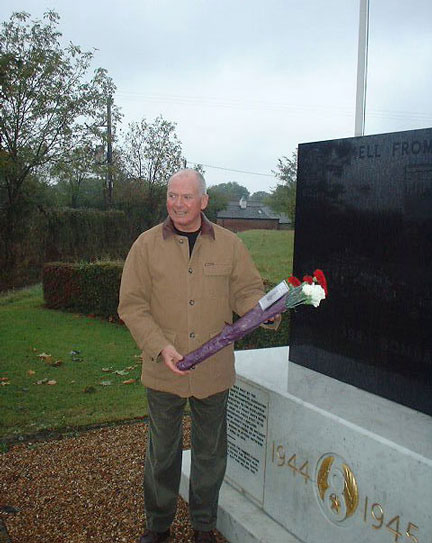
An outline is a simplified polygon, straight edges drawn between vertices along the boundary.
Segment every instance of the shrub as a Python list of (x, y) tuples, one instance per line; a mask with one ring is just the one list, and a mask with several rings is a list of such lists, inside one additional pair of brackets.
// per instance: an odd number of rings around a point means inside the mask
[(123, 262), (107, 262), (81, 263), (50, 263), (45, 265), (43, 269), (43, 290), (46, 307), (53, 309), (60, 309), (117, 320), (118, 296)]
[(52, 208), (44, 211), (45, 215), (44, 232), (45, 236), (45, 257), (46, 261), (57, 259), (64, 261), (71, 261), (80, 259), (88, 260), (110, 256), (114, 258), (124, 257), (131, 241), (128, 235), (127, 219), (124, 213), (116, 210), (104, 211), (88, 209)]
[[(123, 211), (115, 210), (103, 211), (92, 209), (48, 208), (41, 206), (29, 211), (23, 218), (18, 238), (14, 243), (9, 242), (9, 249), (12, 253), (8, 261), (6, 253), (7, 223), (0, 213), (0, 290), (14, 288), (40, 281), (41, 271), (45, 262), (108, 259), (124, 258), (133, 240), (129, 230), (129, 219)], [(8, 264), (9, 260), (14, 263), (12, 267)]]

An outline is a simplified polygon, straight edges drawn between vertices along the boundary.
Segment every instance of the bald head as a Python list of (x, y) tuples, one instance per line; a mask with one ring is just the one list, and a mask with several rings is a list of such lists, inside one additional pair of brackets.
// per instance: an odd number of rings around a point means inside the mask
[(196, 170), (188, 168), (179, 170), (175, 173), (169, 178), (168, 185), (168, 191), (172, 180), (177, 179), (183, 178), (185, 179), (196, 180), (198, 192), (200, 196), (205, 195), (206, 193), (206, 182), (202, 174)]

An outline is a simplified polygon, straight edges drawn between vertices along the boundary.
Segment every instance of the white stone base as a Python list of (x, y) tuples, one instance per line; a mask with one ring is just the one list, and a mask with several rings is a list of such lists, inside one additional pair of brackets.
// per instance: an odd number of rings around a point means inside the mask
[[(236, 352), (237, 381), (231, 392), (228, 407), (228, 467), (220, 498), (218, 528), (230, 543), (269, 542), (278, 543), (432, 543), (432, 417), (426, 415), (290, 362), (288, 348), (278, 348)], [(186, 453), (183, 468), (181, 495), (188, 501), (189, 457)]]
[[(230, 543), (303, 543), (291, 534), (287, 530), (268, 516), (262, 509), (258, 507), (242, 493), (224, 481), (220, 492), (218, 513), (217, 528)], [(190, 466), (190, 451), (183, 451), (182, 473), (180, 491), (181, 496), (188, 502)]]

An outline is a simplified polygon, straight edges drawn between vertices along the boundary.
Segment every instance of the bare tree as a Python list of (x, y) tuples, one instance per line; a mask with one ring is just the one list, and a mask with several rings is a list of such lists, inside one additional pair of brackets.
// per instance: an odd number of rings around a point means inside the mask
[(129, 177), (140, 181), (149, 189), (156, 185), (165, 184), (172, 173), (181, 167), (182, 161), (182, 152), (181, 143), (175, 132), (176, 125), (159, 115), (152, 124), (143, 119), (139, 122), (133, 122), (129, 124), (128, 129), (124, 137), (124, 163)]
[(182, 167), (183, 161), (181, 143), (175, 131), (176, 125), (159, 115), (152, 124), (143, 119), (139, 122), (130, 123), (124, 136), (123, 157), (122, 162), (126, 177), (121, 188), (122, 194), (122, 207), (128, 206), (129, 212), (132, 207), (140, 206), (141, 220), (141, 227), (147, 228), (159, 221), (165, 212), (165, 194), (167, 181), (174, 172)]

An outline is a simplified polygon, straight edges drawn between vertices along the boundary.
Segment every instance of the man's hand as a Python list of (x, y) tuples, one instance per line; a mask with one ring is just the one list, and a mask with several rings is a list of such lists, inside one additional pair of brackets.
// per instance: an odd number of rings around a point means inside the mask
[(277, 314), (276, 316), (271, 318), (266, 321), (264, 321), (261, 325), (262, 328), (270, 329), (276, 331), (278, 328), (280, 324), (282, 318), (281, 314)]
[(177, 352), (174, 346), (169, 345), (162, 349), (160, 354), (165, 364), (170, 370), (179, 375), (185, 375), (189, 373), (189, 371), (182, 371), (177, 368), (176, 363), (183, 359), (183, 356)]

